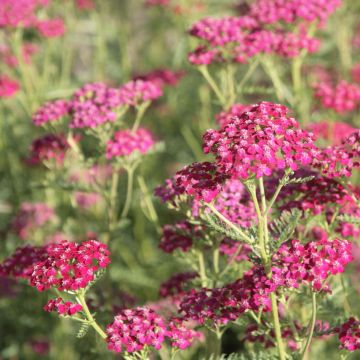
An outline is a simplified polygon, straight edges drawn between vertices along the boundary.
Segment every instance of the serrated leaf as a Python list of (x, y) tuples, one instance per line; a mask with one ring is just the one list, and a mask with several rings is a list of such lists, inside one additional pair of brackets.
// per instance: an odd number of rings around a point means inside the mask
[(299, 184), (308, 182), (314, 179), (316, 177), (314, 176), (307, 176), (309, 177), (297, 178), (293, 178), (287, 181), (287, 184)]
[(339, 221), (348, 223), (360, 226), (360, 218), (355, 217), (345, 214), (338, 216), (337, 219)]
[(85, 337), (89, 330), (90, 324), (88, 323), (83, 323), (76, 336), (77, 338), (81, 338)]
[(102, 268), (100, 268), (94, 275), (94, 279), (86, 286), (85, 291), (86, 292), (93, 286), (97, 283), (98, 280), (102, 278), (106, 271), (106, 269)]

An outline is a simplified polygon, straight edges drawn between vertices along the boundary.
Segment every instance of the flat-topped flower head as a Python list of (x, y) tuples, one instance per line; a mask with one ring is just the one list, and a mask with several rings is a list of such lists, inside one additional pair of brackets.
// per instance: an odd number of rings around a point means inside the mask
[(155, 83), (162, 88), (165, 86), (174, 86), (185, 76), (185, 72), (183, 71), (173, 71), (169, 69), (163, 68), (165, 69), (156, 69), (147, 73), (134, 76), (134, 80), (140, 80), (153, 82)]
[(163, 95), (162, 89), (156, 81), (146, 80), (142, 80), (134, 80), (129, 82), (125, 84), (120, 87), (120, 98), (123, 104), (131, 106), (138, 106), (145, 102), (153, 101), (157, 99)]
[(139, 307), (132, 309), (125, 309), (120, 311), (115, 317), (113, 323), (107, 326), (106, 332), (108, 337), (107, 336), (108, 349), (117, 353), (125, 351), (131, 353), (140, 351), (144, 349), (144, 347), (152, 347), (159, 350), (165, 340), (166, 332), (166, 326), (162, 317), (149, 308), (143, 307)]
[(341, 0), (255, 0), (250, 7), (250, 15), (254, 17), (259, 22), (263, 24), (272, 24), (281, 21), (288, 23), (293, 23), (297, 21), (303, 21), (310, 22), (317, 21), (324, 22), (341, 4)]
[(327, 141), (331, 145), (338, 145), (340, 144), (353, 133), (357, 130), (349, 124), (344, 122), (338, 121), (335, 122), (331, 121), (321, 121), (319, 122), (310, 124), (308, 127), (309, 131), (311, 131), (315, 135), (317, 139), (322, 139)]
[(165, 282), (161, 284), (159, 293), (161, 297), (177, 296), (182, 295), (185, 293), (185, 286), (192, 280), (198, 276), (199, 275), (195, 272), (181, 272), (183, 273), (178, 273), (172, 276)]
[(13, 96), (19, 91), (20, 87), (17, 81), (13, 80), (7, 76), (6, 75), (2, 75), (1, 77), (0, 75), (0, 98), (10, 98)]
[(227, 110), (223, 111), (215, 116), (216, 122), (221, 126), (219, 127), (223, 127), (233, 120), (234, 117), (238, 117), (242, 115), (245, 112), (250, 110), (252, 106), (253, 105), (246, 105), (239, 103), (233, 105)]
[(60, 37), (60, 36), (64, 35), (65, 31), (65, 25), (63, 20), (59, 18), (53, 18), (55, 19), (44, 20), (40, 20), (36, 21), (35, 26), (41, 35), (48, 38)]
[(338, 333), (340, 344), (340, 349), (345, 349), (351, 352), (358, 350), (360, 350), (360, 321), (352, 317), (344, 323), (339, 327), (334, 329), (336, 333)]
[(183, 350), (191, 346), (194, 340), (201, 339), (203, 335), (199, 332), (192, 329), (186, 326), (186, 321), (179, 317), (173, 317), (168, 324), (166, 336), (170, 339), (171, 343), (171, 347)]
[(57, 121), (69, 114), (69, 102), (65, 100), (56, 100), (54, 101), (47, 102), (38, 109), (32, 117), (32, 121), (34, 125), (39, 126), (43, 125), (49, 122)]
[(117, 118), (117, 112), (123, 104), (120, 97), (120, 92), (118, 89), (109, 87), (103, 83), (91, 83), (85, 85), (74, 93), (70, 102), (71, 106), (70, 109), (72, 118), (70, 124), (70, 128), (88, 128), (86, 127), (94, 128), (107, 122), (114, 122)]
[(33, 267), (36, 263), (40, 262), (47, 258), (47, 254), (46, 247), (35, 247), (30, 245), (26, 245), (16, 249), (14, 253), (3, 261), (0, 265), (0, 275), (8, 277), (21, 278), (27, 279), (31, 276)]
[(12, 229), (22, 240), (27, 240), (35, 230), (39, 229), (56, 217), (55, 210), (51, 207), (44, 203), (39, 202), (35, 203), (25, 202), (21, 204), (21, 205), (19, 210), (12, 221)]
[(282, 105), (265, 102), (255, 105), (248, 111), (235, 118), (219, 130), (208, 130), (203, 137), (204, 143), (203, 148), (206, 153), (213, 153), (216, 157), (216, 165), (224, 173), (246, 179), (250, 176), (254, 175), (258, 178), (271, 175), (274, 171), (285, 169), (297, 170), (301, 166), (305, 166), (311, 164), (318, 151), (314, 143), (314, 139), (312, 134), (298, 128), (298, 122), (293, 118), (288, 116), (288, 109)]
[(108, 141), (106, 149), (106, 158), (111, 159), (115, 157), (125, 157), (129, 156), (135, 152), (143, 155), (149, 152), (153, 147), (155, 143), (152, 133), (148, 129), (140, 128), (134, 132), (130, 130), (121, 130), (115, 133), (114, 138)]
[(109, 251), (106, 245), (94, 240), (90, 240), (80, 243), (75, 243), (64, 240), (60, 242), (48, 245), (47, 250), (47, 259), (34, 265), (32, 273), (30, 277), (30, 285), (37, 288), (38, 291), (43, 291), (52, 287), (56, 288), (61, 291), (75, 291), (86, 287), (90, 282), (94, 280), (95, 273), (102, 268), (106, 268), (110, 262)]
[(33, 141), (30, 147), (30, 154), (26, 162), (30, 165), (37, 165), (42, 164), (45, 162), (53, 161), (56, 165), (60, 166), (63, 164), (66, 152), (70, 147), (66, 139), (63, 135), (47, 134)]

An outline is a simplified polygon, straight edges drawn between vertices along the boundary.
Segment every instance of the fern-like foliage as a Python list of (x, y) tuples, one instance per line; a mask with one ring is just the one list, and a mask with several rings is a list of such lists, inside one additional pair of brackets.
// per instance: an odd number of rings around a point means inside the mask
[(337, 217), (338, 222), (339, 221), (348, 223), (360, 226), (360, 218), (354, 217), (350, 215), (344, 214)]
[(252, 245), (255, 241), (256, 236), (256, 232), (255, 228), (244, 229), (237, 225), (236, 225), (239, 229), (240, 230), (253, 241), (248, 241), (243, 237), (235, 230), (231, 228), (212, 214), (202, 215), (203, 220), (207, 223), (208, 227), (225, 236), (237, 241), (246, 242)]
[(283, 243), (290, 239), (294, 232), (296, 228), (301, 217), (302, 213), (299, 209), (293, 209), (290, 211), (283, 211), (279, 219), (274, 219), (270, 226), (271, 234), (276, 241), (271, 242), (272, 246), (272, 250), (277, 250), (281, 245)]
[(93, 286), (97, 283), (98, 280), (102, 278), (106, 271), (106, 269), (102, 268), (100, 268), (94, 275), (94, 279), (86, 286), (85, 291), (86, 292)]
[(79, 330), (76, 336), (78, 337), (76, 338), (81, 338), (85, 337), (89, 330), (90, 324), (88, 323), (84, 323)]
[(297, 178), (292, 178), (287, 181), (287, 184), (299, 184), (308, 182), (314, 179), (316, 177), (314, 176), (307, 176), (309, 177)]

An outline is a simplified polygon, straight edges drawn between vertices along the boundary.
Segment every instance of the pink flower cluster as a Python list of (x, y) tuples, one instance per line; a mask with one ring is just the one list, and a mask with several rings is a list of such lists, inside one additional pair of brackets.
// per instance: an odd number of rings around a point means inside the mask
[(172, 318), (167, 325), (163, 318), (150, 308), (144, 307), (138, 307), (133, 309), (125, 309), (120, 311), (114, 318), (114, 322), (107, 326), (106, 332), (108, 336), (107, 340), (108, 344), (108, 349), (117, 353), (125, 351), (131, 353), (140, 351), (147, 347), (152, 347), (159, 351), (166, 338), (170, 339), (172, 347), (182, 349), (189, 347), (194, 339), (199, 337), (199, 333), (186, 327), (183, 319), (177, 318)]
[(325, 21), (341, 4), (341, 0), (257, 0), (250, 6), (250, 13), (258, 22), (265, 24), (272, 24), (281, 21), (288, 23), (293, 23), (298, 20), (302, 21), (311, 22), (318, 20), (321, 22)]
[(120, 98), (122, 103), (131, 106), (138, 106), (142, 103), (155, 100), (163, 95), (162, 87), (156, 82), (152, 81), (138, 80), (133, 80), (123, 85), (120, 89)]
[(242, 261), (247, 261), (249, 260), (248, 256), (251, 252), (251, 249), (249, 245), (240, 242), (229, 238), (225, 238), (220, 244), (219, 249), (220, 254), (221, 254), (227, 257), (228, 261), (232, 261), (234, 260), (239, 262)]
[(319, 100), (324, 108), (331, 109), (340, 114), (343, 114), (347, 112), (354, 111), (360, 104), (360, 86), (342, 80), (337, 84), (335, 86), (327, 82), (321, 83), (315, 86), (315, 95)]
[(53, 208), (44, 203), (39, 202), (35, 203), (26, 202), (22, 203), (18, 212), (12, 221), (12, 229), (21, 239), (26, 240), (31, 236), (32, 232), (40, 228), (50, 221), (55, 218), (55, 212)]
[(2, 0), (0, 3), (0, 28), (16, 28), (20, 27), (36, 29), (43, 37), (55, 37), (63, 35), (65, 30), (63, 20), (57, 18), (53, 19), (47, 19), (45, 20), (41, 19), (37, 16), (37, 12), (43, 7), (47, 6), (49, 1), (47, 0)]
[(356, 319), (352, 317), (339, 327), (334, 330), (338, 333), (340, 344), (340, 349), (346, 349), (351, 352), (353, 351), (360, 350), (360, 321), (356, 320)]
[(56, 311), (59, 315), (71, 316), (77, 313), (78, 312), (82, 311), (83, 307), (79, 304), (77, 303), (73, 303), (69, 301), (65, 301), (60, 297), (59, 297), (55, 299), (51, 299), (44, 305), (44, 310), (48, 312)]
[(180, 249), (185, 252), (189, 250), (193, 246), (193, 241), (197, 239), (201, 239), (203, 233), (201, 227), (193, 225), (187, 221), (181, 221), (171, 225), (165, 225), (163, 228), (163, 234), (159, 246), (163, 251), (167, 253), (171, 253), (177, 249)]
[(225, 126), (232, 121), (234, 117), (239, 117), (245, 112), (250, 110), (252, 106), (241, 104), (242, 103), (238, 103), (233, 105), (227, 110), (215, 115), (216, 122), (221, 126), (219, 127), (223, 127)]
[(285, 106), (266, 102), (262, 102), (254, 106), (247, 112), (236, 118), (219, 130), (208, 130), (203, 137), (205, 153), (213, 153), (216, 157), (216, 166), (225, 173), (245, 179), (253, 174), (259, 177), (271, 175), (274, 171), (289, 168), (296, 171), (300, 165), (305, 166), (311, 164), (318, 152), (312, 134), (298, 128), (298, 124), (294, 118), (288, 117), (288, 110)]
[(342, 141), (341, 145), (329, 146), (321, 150), (312, 165), (316, 168), (320, 169), (327, 177), (340, 177), (344, 176), (347, 177), (351, 176), (353, 169), (360, 166), (359, 160), (360, 154), (360, 131), (358, 130)]
[(245, 62), (250, 58), (262, 53), (269, 54), (273, 53), (285, 57), (293, 57), (299, 55), (301, 50), (305, 50), (311, 53), (317, 51), (319, 44), (318, 40), (308, 36), (305, 26), (300, 27), (300, 31), (296, 33), (289, 32), (284, 29), (268, 29), (259, 24), (255, 18), (246, 15), (239, 17), (205, 18), (195, 23), (190, 30), (191, 35), (201, 40), (202, 43), (194, 51), (189, 54), (189, 61), (196, 65), (208, 65), (214, 62), (232, 61), (239, 62)]
[[(0, 45), (0, 58), (1, 62), (5, 63), (10, 69), (16, 68), (18, 66), (19, 60), (16, 55), (14, 55), (12, 51), (7, 45), (1, 44)], [(31, 63), (32, 56), (38, 51), (38, 47), (34, 44), (25, 42), (22, 46), (21, 50), (21, 54), (22, 60), (25, 64), (27, 64)]]
[(345, 139), (357, 130), (347, 123), (338, 121), (334, 122), (330, 121), (320, 121), (322, 122), (313, 123), (308, 126), (309, 131), (311, 131), (317, 138), (321, 138), (327, 141), (332, 145), (337, 145), (341, 144)]
[(66, 152), (69, 148), (69, 145), (66, 139), (63, 135), (47, 134), (33, 141), (30, 147), (30, 155), (26, 162), (30, 165), (38, 165), (48, 161), (52, 161), (58, 166), (62, 166), (65, 156)]
[(119, 312), (115, 317), (113, 323), (107, 326), (106, 332), (108, 336), (108, 349), (115, 352), (121, 352), (125, 350), (130, 353), (140, 351), (146, 346), (153, 347), (158, 350), (160, 349), (166, 335), (166, 326), (164, 320), (152, 310), (144, 307), (139, 307), (132, 309), (126, 309)]
[(106, 268), (110, 262), (109, 251), (106, 245), (94, 240), (86, 241), (78, 244), (64, 240), (58, 243), (48, 245), (47, 250), (47, 259), (34, 265), (32, 273), (30, 277), (30, 285), (37, 288), (39, 292), (54, 287), (60, 290), (68, 290), (75, 291), (79, 289), (84, 288), (93, 280), (96, 272), (101, 268)]
[(297, 288), (305, 282), (310, 283), (314, 291), (326, 290), (328, 286), (324, 283), (330, 275), (335, 275), (344, 272), (345, 267), (352, 259), (352, 250), (351, 243), (346, 240), (333, 239), (335, 240), (327, 240), (313, 241), (303, 245), (297, 240), (281, 245), (277, 253), (273, 256), (272, 269), (272, 277), (271, 281), (277, 286), (284, 286), (290, 288)]
[(190, 282), (190, 281), (199, 276), (196, 272), (185, 272), (181, 273), (178, 273), (172, 276), (165, 282), (161, 284), (159, 293), (161, 297), (167, 297), (171, 296), (182, 295), (185, 293), (184, 286)]
[(7, 76), (6, 75), (2, 75), (1, 77), (0, 75), (0, 98), (9, 98), (13, 96), (19, 91), (20, 87), (18, 83)]
[(46, 123), (60, 120), (64, 116), (68, 115), (69, 111), (69, 103), (65, 100), (57, 100), (51, 101), (46, 103), (42, 106), (39, 109), (32, 117), (32, 121), (34, 125), (39, 126), (46, 124)]
[(176, 198), (182, 195), (193, 196), (196, 200), (208, 202), (212, 201), (222, 189), (222, 184), (229, 176), (218, 171), (216, 165), (209, 162), (204, 162), (200, 163), (194, 163), (185, 167), (176, 173), (173, 179), (166, 181), (165, 186), (156, 188), (155, 194), (160, 197), (164, 201), (175, 201)]
[(136, 152), (143, 154), (147, 154), (154, 145), (154, 140), (153, 136), (150, 131), (143, 128), (141, 128), (133, 132), (130, 130), (121, 130), (115, 133), (114, 138), (108, 141), (106, 149), (106, 155), (107, 159), (111, 159), (115, 157), (123, 157), (128, 156)]
[(34, 247), (30, 245), (26, 245), (16, 249), (16, 251), (9, 257), (4, 260), (0, 265), (0, 275), (7, 277), (24, 278), (28, 279), (31, 275), (32, 271), (34, 265), (39, 262), (44, 260), (47, 256), (46, 247)]

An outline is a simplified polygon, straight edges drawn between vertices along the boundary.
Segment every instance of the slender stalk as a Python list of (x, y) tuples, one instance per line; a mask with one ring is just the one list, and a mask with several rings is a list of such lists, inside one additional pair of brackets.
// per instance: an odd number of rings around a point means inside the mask
[(272, 313), (275, 336), (280, 360), (286, 360), (286, 354), (283, 342), (282, 340), (281, 327), (279, 318), (277, 300), (276, 295), (273, 291), (270, 295), (271, 302), (272, 306)]
[(234, 64), (228, 64), (227, 67), (226, 71), (227, 73), (227, 92), (228, 100), (226, 106), (226, 108), (229, 108), (235, 102), (236, 98), (236, 91), (234, 79), (235, 71), (233, 65)]
[(243, 239), (249, 243), (253, 243), (253, 239), (252, 239), (248, 236), (239, 228), (230, 221), (219, 212), (213, 205), (208, 203), (204, 203), (213, 213), (225, 223), (232, 229), (238, 233)]
[(87, 319), (89, 323), (100, 336), (104, 339), (108, 338), (107, 337), (106, 333), (102, 330), (100, 326), (99, 326), (89, 310), (85, 300), (84, 294), (85, 293), (81, 292), (76, 297), (78, 301), (82, 306)]
[(199, 70), (206, 80), (216, 95), (219, 101), (224, 108), (226, 105), (226, 100), (218, 86), (213, 78), (210, 74), (208, 70), (207, 66), (201, 66), (200, 65)]
[(109, 231), (110, 233), (112, 231), (117, 219), (116, 213), (117, 207), (117, 197), (118, 189), (119, 177), (119, 173), (118, 169), (115, 168), (112, 175), (111, 185), (109, 207), (109, 217), (108, 215), (109, 221)]
[(206, 287), (207, 285), (207, 279), (205, 267), (205, 261), (203, 252), (199, 250), (198, 253), (199, 274), (200, 276), (202, 287)]
[(245, 74), (239, 84), (237, 88), (238, 88), (238, 92), (241, 93), (244, 86), (249, 79), (255, 71), (257, 68), (259, 64), (259, 60), (258, 59), (254, 59), (256, 60), (252, 62), (248, 68), (247, 72)]
[(134, 175), (135, 167), (129, 167), (126, 169), (128, 177), (127, 184), (127, 189), (126, 198), (125, 202), (124, 207), (121, 214), (121, 218), (126, 218), (130, 209), (132, 198), (133, 189)]
[(150, 104), (150, 102), (149, 101), (142, 104), (138, 107), (137, 108), (136, 116), (132, 130), (132, 133), (136, 132), (138, 129), (140, 125), (142, 119), (146, 111)]
[(312, 317), (309, 326), (309, 332), (303, 351), (302, 350), (301, 360), (305, 359), (305, 357), (309, 349), (313, 336), (316, 320), (317, 307), (316, 298), (316, 293), (314, 292), (312, 292)]

